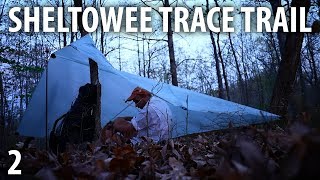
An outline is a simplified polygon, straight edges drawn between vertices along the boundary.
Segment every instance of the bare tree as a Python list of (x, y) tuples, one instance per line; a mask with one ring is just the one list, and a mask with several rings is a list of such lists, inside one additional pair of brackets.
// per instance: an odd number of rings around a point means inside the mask
[[(64, 47), (67, 46), (67, 33), (65, 32), (63, 32), (63, 45)], [(66, 19), (64, 15), (66, 14), (63, 12), (63, 24), (64, 28), (66, 24)], [(64, 12), (65, 6), (64, 0), (62, 0), (62, 4), (63, 10)]]
[[(171, 12), (169, 12), (168, 15), (168, 26), (167, 39), (166, 41), (168, 45), (169, 57), (170, 63), (170, 67), (171, 79), (172, 85), (177, 86), (178, 86), (177, 68), (175, 56), (174, 45), (173, 38), (172, 21), (171, 16)], [(165, 7), (169, 7), (171, 6), (169, 0), (163, 0), (163, 6)], [(150, 7), (151, 6), (147, 4), (146, 1), (141, 0), (141, 2), (145, 5)], [(163, 18), (162, 14), (154, 8), (152, 9), (154, 10)]]
[(121, 56), (121, 37), (119, 32), (118, 41), (118, 57), (119, 69), (121, 72), (122, 68), (122, 62), (121, 59), (122, 61)]
[(243, 95), (245, 91), (244, 88), (244, 82), (242, 78), (240, 67), (236, 53), (236, 51), (234, 47), (233, 42), (232, 42), (230, 33), (228, 33), (228, 37), (232, 53), (235, 61), (237, 74), (238, 80), (240, 86), (241, 94), (241, 102), (247, 102), (247, 100), (244, 100)]
[[(78, 19), (77, 17), (77, 21), (79, 29), (81, 36), (82, 37), (88, 34), (88, 32), (86, 32), (83, 26), (82, 19), (82, 11), (81, 11), (77, 13)], [(82, 5), (82, 0), (74, 0), (74, 6), (77, 7), (82, 7), (80, 8), (84, 7)]]
[(143, 70), (143, 76), (146, 77), (146, 65), (145, 50), (145, 35), (143, 32), (142, 47), (142, 56)]
[[(284, 45), (283, 53), (278, 72), (271, 100), (270, 110), (274, 113), (282, 115), (286, 114), (287, 110), (288, 102), (289, 97), (293, 89), (294, 83), (296, 78), (296, 74), (299, 66), (301, 62), (300, 56), (304, 34), (305, 33), (299, 32), (294, 33), (290, 32), (286, 34), (286, 39)], [(309, 10), (310, 6), (310, 0), (293, 0), (291, 4), (292, 7), (297, 7), (297, 17), (301, 17), (300, 7), (305, 7), (306, 11), (305, 18)], [(297, 29), (300, 29), (300, 18), (295, 19), (289, 19), (292, 21), (297, 21)]]
[(137, 33), (136, 37), (137, 53), (138, 67), (138, 73), (140, 77), (141, 75), (141, 67), (140, 52), (139, 38), (139, 34)]
[[(171, 13), (169, 13), (168, 24), (168, 30), (167, 34), (168, 42), (167, 40), (168, 44), (169, 55), (170, 63), (170, 69), (172, 81), (172, 85), (177, 86), (178, 86), (177, 69), (175, 57), (174, 51), (173, 34), (172, 26)], [(170, 7), (169, 0), (164, 0), (164, 7)]]
[(244, 88), (244, 93), (243, 91), (245, 98), (245, 102), (244, 102), (247, 106), (249, 103), (248, 86), (248, 79), (247, 66), (244, 59), (245, 58), (244, 51), (244, 43), (243, 34), (241, 31), (241, 60), (244, 74), (244, 78), (245, 78), (244, 82), (243, 86), (244, 84), (243, 90)]
[(310, 57), (311, 58), (308, 58), (310, 66), (310, 68), (312, 79), (311, 81), (314, 86), (317, 86), (318, 84), (318, 77), (316, 63), (316, 59), (314, 51), (314, 46), (312, 40), (312, 38), (310, 34), (307, 34), (307, 50)]
[(225, 87), (226, 89), (227, 100), (230, 100), (230, 96), (229, 85), (227, 75), (226, 69), (223, 57), (222, 58), (222, 53), (220, 45), (220, 31), (217, 35), (217, 41), (218, 53), (221, 63), (223, 75)]
[[(216, 70), (216, 73), (218, 81), (218, 97), (220, 98), (224, 98), (223, 87), (222, 79), (221, 75), (219, 59), (218, 55), (218, 51), (216, 46), (216, 42), (212, 31), (210, 30), (209, 32), (212, 46), (213, 48), (214, 58)], [(209, 0), (206, 0), (206, 8), (207, 14), (209, 11)], [(217, 5), (217, 1), (215, 0), (215, 1)], [(218, 41), (217, 43), (219, 43)]]
[[(284, 50), (286, 39), (286, 34), (284, 33), (282, 28), (279, 28), (278, 32), (277, 30), (277, 34), (280, 50), (280, 54), (282, 55), (284, 54)], [(277, 8), (282, 6), (281, 4), (281, 0), (268, 0), (270, 4), (272, 9), (273, 15), (276, 15), (277, 9)]]
[[(104, 55), (104, 34), (103, 27), (101, 24), (100, 29), (100, 43), (101, 51)], [(102, 0), (100, 0), (99, 4), (100, 4), (101, 7), (103, 5)], [(102, 23), (102, 20), (101, 21)]]

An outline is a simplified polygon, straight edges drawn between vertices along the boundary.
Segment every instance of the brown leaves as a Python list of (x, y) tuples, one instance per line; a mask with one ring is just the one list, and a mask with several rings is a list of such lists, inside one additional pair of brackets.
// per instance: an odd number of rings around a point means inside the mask
[(121, 136), (116, 133), (115, 132), (112, 128), (111, 125), (108, 124), (101, 130), (100, 135), (100, 142), (103, 144), (107, 144), (114, 143), (118, 145), (120, 145), (124, 144), (125, 139)]
[(127, 145), (123, 147), (114, 148), (113, 152), (115, 156), (111, 161), (109, 166), (109, 170), (112, 172), (127, 174), (132, 170), (134, 169), (135, 165), (140, 163), (141, 164), (143, 160), (143, 158), (138, 157), (136, 152), (133, 148), (132, 146)]
[(308, 179), (312, 178), (313, 179), (320, 179), (320, 174), (318, 169), (318, 165), (320, 161), (320, 134), (317, 132), (309, 130), (308, 132), (303, 133), (303, 135), (298, 138), (288, 153), (288, 158), (285, 159), (282, 164), (284, 168), (282, 170), (282, 177), (287, 178), (293, 178), (302, 179), (300, 178)]
[(116, 178), (137, 179), (216, 179), (289, 179), (319, 176), (318, 167), (320, 160), (320, 134), (307, 127), (298, 124), (286, 129), (282, 129), (277, 126), (260, 127), (260, 126), (236, 128), (220, 131), (198, 134), (169, 140), (165, 144), (161, 145), (152, 143), (148, 138), (144, 138), (142, 142), (134, 146), (129, 144), (121, 143), (110, 143), (106, 145), (100, 146), (96, 143), (86, 144), (87, 150), (83, 151), (72, 144), (68, 151), (57, 156), (48, 152), (31, 149), (26, 148), (23, 154), (21, 165), (24, 173), (36, 175), (40, 178), (55, 179), (112, 179)]
[(184, 176), (187, 172), (187, 171), (184, 166), (182, 162), (177, 160), (173, 157), (170, 157), (169, 159), (169, 163), (170, 167), (174, 170), (170, 173), (175, 176), (172, 177), (180, 177)]

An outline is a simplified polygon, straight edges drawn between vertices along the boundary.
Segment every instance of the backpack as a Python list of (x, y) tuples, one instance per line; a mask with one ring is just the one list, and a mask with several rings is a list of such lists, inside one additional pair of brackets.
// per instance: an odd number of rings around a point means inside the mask
[(74, 144), (79, 144), (85, 142), (90, 142), (94, 140), (95, 128), (95, 122), (94, 109), (97, 105), (97, 85), (87, 84), (80, 87), (78, 96), (68, 112), (60, 117), (55, 121), (52, 129), (50, 134), (49, 145), (50, 149), (55, 153), (60, 153), (65, 151), (67, 143)]

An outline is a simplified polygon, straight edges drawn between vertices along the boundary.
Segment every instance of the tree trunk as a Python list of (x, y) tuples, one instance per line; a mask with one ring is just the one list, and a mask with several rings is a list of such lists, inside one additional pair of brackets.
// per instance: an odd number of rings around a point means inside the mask
[(306, 86), (305, 85), (305, 81), (303, 75), (302, 64), (300, 61), (300, 64), (298, 68), (299, 78), (299, 83), (301, 91), (301, 94), (304, 94), (305, 92)]
[[(76, 37), (76, 33), (72, 32), (70, 32), (70, 42), (71, 44), (74, 40), (75, 35)], [(71, 0), (70, 3), (71, 8), (73, 5)], [(72, 20), (73, 19), (70, 20), (71, 24), (73, 23)]]
[[(104, 34), (102, 28), (101, 30), (100, 43), (101, 51), (104, 55), (105, 54), (104, 49)], [(101, 27), (102, 27), (102, 26), (101, 25)]]
[(243, 35), (241, 32), (241, 59), (244, 75), (244, 93), (245, 99), (244, 104), (247, 105), (249, 104), (249, 100), (248, 87), (248, 78), (249, 80), (246, 66), (244, 59), (244, 48), (243, 39)]
[(62, 33), (58, 32), (58, 39), (59, 43), (58, 41), (59, 47), (60, 50), (62, 48), (61, 43), (61, 34)]
[(21, 71), (19, 74), (19, 121), (21, 121), (23, 114), (23, 93), (24, 95), (23, 89), (24, 91), (23, 85), (24, 81), (23, 76)]
[[(212, 31), (209, 31), (211, 42), (211, 43), (213, 47), (214, 57), (216, 69), (216, 71), (218, 82), (218, 97), (223, 99), (224, 98), (223, 87), (222, 79), (221, 75), (219, 59), (217, 49), (215, 42), (214, 36)], [(208, 0), (206, 0), (206, 11), (209, 12), (209, 4)]]
[(148, 66), (147, 73), (147, 77), (150, 78), (151, 66), (151, 60), (152, 56), (150, 50), (150, 43), (151, 42), (147, 41), (148, 55)]
[(118, 56), (119, 68), (120, 72), (122, 69), (121, 54), (121, 45), (120, 34), (119, 32), (118, 41)]
[(314, 84), (314, 86), (317, 86), (318, 84), (318, 78), (316, 65), (315, 60), (316, 62), (315, 57), (313, 45), (311, 41), (311, 38), (309, 34), (307, 34), (307, 50), (309, 51), (310, 57), (310, 62), (309, 60), (310, 65), (310, 69), (312, 73), (311, 73), (313, 78), (312, 78), (311, 82), (315, 83)]
[(142, 50), (142, 56), (143, 62), (142, 60), (143, 64), (143, 76), (146, 77), (146, 66), (145, 51), (145, 35), (143, 32)]
[[(102, 20), (101, 19), (100, 32), (101, 30), (100, 34), (101, 32), (100, 37), (100, 41), (101, 51), (104, 55), (105, 54), (104, 49), (104, 33), (102, 24)], [(102, 4), (102, 0), (100, 0), (100, 4), (101, 8), (103, 5)]]
[(261, 75), (259, 71), (257, 71), (258, 73), (258, 80), (257, 84), (259, 91), (259, 101), (260, 107), (264, 109), (265, 107), (266, 109), (265, 102), (264, 93), (263, 89), (263, 85)]
[(222, 79), (221, 75), (220, 66), (217, 50), (216, 43), (215, 45), (215, 40), (212, 32), (210, 30), (210, 36), (213, 48), (214, 53), (214, 57), (216, 69), (216, 71), (218, 82), (218, 97), (220, 98), (224, 98), (223, 91), (223, 86)]
[(26, 79), (26, 81), (24, 85), (25, 93), (25, 106), (28, 107), (29, 101), (28, 95), (29, 85), (32, 84), (28, 82), (28, 79)]
[(241, 102), (244, 102), (243, 97), (245, 92), (244, 91), (244, 83), (242, 77), (240, 68), (237, 56), (236, 57), (236, 53), (232, 42), (230, 33), (228, 33), (229, 42), (231, 47), (231, 48), (234, 58), (236, 64), (236, 68), (238, 77), (238, 81), (240, 86), (240, 92), (241, 90), (240, 94)]
[[(63, 45), (64, 47), (67, 46), (67, 33), (65, 32), (63, 32)], [(65, 14), (63, 11), (63, 24), (64, 28), (66, 25), (66, 20), (64, 16)], [(62, 4), (63, 10), (64, 12), (65, 7), (64, 0), (62, 0)]]
[[(282, 60), (280, 64), (272, 96), (271, 101), (270, 107), (270, 111), (276, 114), (283, 115), (287, 113), (288, 100), (290, 95), (292, 92), (298, 68), (301, 62), (300, 56), (304, 34), (300, 32), (294, 33), (289, 32), (286, 36), (286, 39), (283, 53), (284, 52)], [(310, 6), (310, 0), (293, 0), (291, 4), (292, 7), (297, 7), (297, 17), (302, 17), (301, 16), (300, 7), (306, 7), (306, 14), (308, 13)], [(299, 18), (295, 21), (297, 21), (297, 29), (300, 29), (300, 23)]]
[[(85, 31), (82, 23), (82, 12), (83, 11), (77, 13), (77, 21), (79, 29), (81, 36), (82, 37), (88, 34), (89, 33)], [(81, 7), (82, 9), (82, 0), (74, 0), (74, 6), (77, 7)]]
[[(283, 58), (284, 50), (286, 39), (286, 34), (284, 33), (282, 28), (279, 28), (279, 30), (277, 32), (278, 41), (280, 49), (281, 58)], [(281, 0), (269, 0), (269, 2), (271, 6), (273, 13), (274, 17), (276, 14), (278, 6), (279, 7), (281, 7)], [(298, 15), (297, 17), (299, 17)]]
[(272, 64), (271, 68), (272, 70), (276, 70), (276, 69), (279, 65), (281, 61), (281, 54), (277, 49), (276, 43), (275, 40), (275, 36), (274, 38), (273, 33), (270, 33), (270, 38), (271, 38), (270, 42), (271, 40), (271, 45), (275, 53), (276, 57), (276, 63), (275, 63), (273, 58), (272, 60)]
[[(177, 68), (175, 58), (174, 52), (173, 35), (172, 26), (171, 13), (169, 13), (168, 24), (168, 30), (167, 34), (168, 40), (169, 57), (170, 61), (170, 69), (172, 81), (172, 85), (177, 86), (178, 86), (177, 72)], [(164, 0), (164, 7), (170, 7), (169, 0)]]
[(141, 66), (140, 55), (139, 40), (139, 35), (137, 32), (137, 40), (136, 38), (137, 45), (136, 43), (137, 47), (137, 51), (138, 65), (138, 72), (140, 77), (141, 75)]
[(227, 99), (228, 100), (230, 101), (229, 86), (227, 76), (226, 70), (224, 62), (222, 55), (222, 54), (219, 42), (220, 37), (220, 33), (218, 33), (217, 40), (218, 52), (220, 59), (222, 67), (223, 75), (224, 80), (225, 84)]

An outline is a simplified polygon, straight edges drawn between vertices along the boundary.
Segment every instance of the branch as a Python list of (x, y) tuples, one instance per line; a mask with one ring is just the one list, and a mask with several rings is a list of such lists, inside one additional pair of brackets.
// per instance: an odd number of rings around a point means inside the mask
[(160, 18), (163, 18), (162, 14), (156, 9), (153, 7), (147, 4), (142, 0), (141, 1), (145, 6), (150, 7), (155, 11), (162, 17)]
[[(130, 39), (136, 41), (144, 41), (145, 40), (156, 41), (159, 42), (157, 41), (162, 41), (166, 42), (169, 40), (164, 39), (160, 39), (150, 38), (146, 38), (140, 37), (138, 36), (139, 39), (138, 40), (133, 38), (128, 37), (124, 37), (122, 38)], [(126, 35), (135, 37), (136, 38), (137, 38), (137, 36), (134, 35), (128, 34), (130, 33), (125, 33)]]
[(114, 48), (114, 46), (111, 50), (104, 54), (105, 57), (110, 53), (118, 49), (119, 48)]

